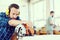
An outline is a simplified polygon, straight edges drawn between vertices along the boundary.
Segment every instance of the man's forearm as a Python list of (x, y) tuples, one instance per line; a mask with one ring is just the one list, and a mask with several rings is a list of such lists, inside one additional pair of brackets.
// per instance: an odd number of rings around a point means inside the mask
[(14, 26), (18, 26), (16, 25), (21, 24), (23, 23), (19, 20), (11, 20), (7, 23), (9, 23), (9, 25)]
[(28, 25), (30, 27), (34, 26), (32, 24), (32, 22), (30, 22), (23, 20), (24, 21), (18, 20), (11, 20), (7, 23), (9, 23), (9, 25), (13, 26), (17, 26), (19, 24), (23, 24), (23, 23)]

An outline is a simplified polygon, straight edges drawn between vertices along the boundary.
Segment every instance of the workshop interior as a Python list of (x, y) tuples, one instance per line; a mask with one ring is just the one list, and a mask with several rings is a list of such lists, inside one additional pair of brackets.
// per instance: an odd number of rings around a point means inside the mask
[[(20, 31), (21, 32), (21, 29), (23, 30), (22, 33), (20, 33), (18, 34), (22, 34), (19, 36), (23, 37), (28, 36), (40, 35), (38, 36), (43, 35), (53, 35), (51, 34), (56, 35), (60, 35), (60, 14), (59, 16), (60, 12), (60, 10), (59, 12), (60, 8), (59, 10), (60, 6), (59, 4), (60, 0), (56, 1), (58, 0), (0, 0), (0, 12), (7, 12), (9, 10), (7, 10), (9, 5), (13, 3), (14, 3), (18, 4), (20, 8), (19, 9), (20, 12), (19, 17), (22, 19), (20, 20), (25, 20), (29, 22), (31, 22), (32, 26), (30, 26), (30, 27), (25, 24), (16, 26), (21, 28), (20, 30)], [(51, 24), (53, 28), (52, 32), (54, 32), (50, 34), (49, 31), (47, 33), (47, 29), (46, 26), (50, 23), (47, 23), (47, 20), (50, 15), (50, 13), (54, 13), (54, 20), (53, 24)], [(26, 35), (22, 35), (23, 33), (27, 34)], [(49, 25), (49, 28), (48, 29), (51, 27)], [(24, 25), (25, 27), (26, 28), (23, 27)], [(19, 31), (19, 30), (15, 30), (18, 31)], [(50, 20), (52, 20), (51, 18)], [(28, 29), (29, 27), (29, 31)], [(18, 29), (18, 28), (17, 27), (17, 29)], [(32, 40), (32, 39), (31, 38), (31, 40)]]

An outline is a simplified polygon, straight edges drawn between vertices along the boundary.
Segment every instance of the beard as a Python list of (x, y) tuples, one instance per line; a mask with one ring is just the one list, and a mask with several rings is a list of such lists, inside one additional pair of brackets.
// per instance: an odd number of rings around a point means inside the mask
[(52, 17), (54, 17), (53, 15)]

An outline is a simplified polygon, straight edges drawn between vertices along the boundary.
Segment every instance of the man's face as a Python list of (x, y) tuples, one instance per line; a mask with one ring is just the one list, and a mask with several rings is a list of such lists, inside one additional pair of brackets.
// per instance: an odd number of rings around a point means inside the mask
[(19, 9), (17, 9), (13, 7), (10, 9), (10, 16), (9, 14), (10, 18), (15, 19), (19, 16)]
[(54, 17), (54, 13), (51, 13), (51, 16)]

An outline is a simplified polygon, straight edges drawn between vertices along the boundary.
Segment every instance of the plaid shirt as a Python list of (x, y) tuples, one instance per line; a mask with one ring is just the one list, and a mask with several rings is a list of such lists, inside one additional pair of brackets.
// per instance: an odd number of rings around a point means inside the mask
[[(14, 32), (15, 28), (15, 27), (10, 26), (8, 23), (9, 19), (10, 20), (9, 16), (8, 18), (4, 12), (1, 12), (0, 15), (0, 40), (10, 40), (11, 37)], [(19, 20), (19, 18), (16, 19)]]

